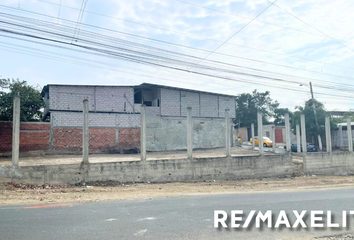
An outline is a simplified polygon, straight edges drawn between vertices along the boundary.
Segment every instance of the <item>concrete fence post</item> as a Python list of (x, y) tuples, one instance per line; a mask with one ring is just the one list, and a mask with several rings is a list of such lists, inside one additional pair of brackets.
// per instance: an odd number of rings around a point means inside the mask
[(275, 154), (276, 141), (275, 140), (275, 126), (272, 126), (271, 133), (272, 146), (272, 150)]
[(353, 146), (352, 133), (351, 124), (351, 120), (349, 117), (347, 120), (347, 126), (348, 142), (348, 148), (349, 152), (353, 152)]
[(306, 134), (306, 128), (305, 119), (305, 115), (303, 114), (301, 114), (301, 137), (302, 141), (301, 141), (303, 153), (306, 154), (307, 152)]
[(299, 124), (296, 124), (296, 131), (297, 147), (297, 153), (301, 153), (301, 141), (300, 128)]
[(226, 148), (226, 156), (229, 157), (231, 156), (231, 127), (230, 120), (229, 109), (226, 109), (225, 112), (225, 126)]
[(141, 148), (140, 146), (141, 156), (141, 161), (146, 161), (146, 107), (143, 103), (141, 106), (140, 120), (141, 128), (140, 132), (141, 134), (140, 142), (141, 146)]
[(193, 131), (193, 124), (192, 113), (192, 109), (191, 107), (187, 107), (187, 153), (188, 159), (192, 159), (193, 157), (193, 145), (192, 147), (193, 141), (193, 135), (192, 137)]
[(251, 126), (251, 130), (252, 144), (252, 150), (256, 149), (255, 148), (255, 141), (254, 137), (255, 139), (255, 134), (254, 123), (252, 123)]
[(285, 125), (286, 141), (286, 149), (287, 151), (291, 151), (291, 143), (290, 128), (290, 124), (289, 115), (287, 112), (285, 115)]
[(258, 130), (258, 138), (259, 152), (262, 156), (263, 154), (263, 129), (262, 114), (261, 112), (257, 112), (257, 116)]
[(326, 140), (326, 149), (328, 153), (331, 153), (332, 151), (332, 145), (330, 124), (330, 118), (331, 117), (327, 116), (325, 118), (325, 124)]
[(13, 100), (13, 126), (12, 145), (12, 166), (14, 167), (18, 167), (19, 165), (19, 155), (20, 127), (20, 96), (17, 92)]
[(343, 146), (343, 126), (339, 126), (339, 144), (340, 150)]
[(89, 109), (88, 100), (86, 99), (84, 100), (83, 101), (83, 148), (82, 146), (83, 152), (83, 163), (89, 163)]

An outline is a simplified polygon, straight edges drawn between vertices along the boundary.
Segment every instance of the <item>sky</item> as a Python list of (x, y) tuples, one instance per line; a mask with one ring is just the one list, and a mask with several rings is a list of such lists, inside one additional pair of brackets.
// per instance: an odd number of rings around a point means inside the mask
[[(354, 89), (354, 14), (354, 6), (350, 0), (331, 1), (327, 0), (277, 0), (274, 4), (266, 0), (110, 0), (103, 1), (88, 0), (81, 19), (84, 26), (78, 25), (81, 29), (158, 48), (179, 53), (191, 55), (200, 59), (195, 62), (212, 67), (222, 67), (230, 71), (238, 71), (242, 74), (220, 73), (213, 77), (192, 73), (194, 72), (215, 73), (211, 70), (202, 70), (196, 67), (181, 66), (183, 71), (142, 64), (120, 59), (114, 59), (11, 38), (11, 34), (0, 32), (0, 49), (1, 57), (0, 72), (1, 78), (12, 78), (26, 80), (29, 84), (41, 88), (47, 84), (108, 85), (135, 85), (145, 82), (234, 95), (251, 92), (255, 89), (262, 92), (270, 91), (272, 99), (277, 100), (281, 107), (293, 109), (310, 98), (309, 82), (312, 82), (315, 98), (324, 103), (327, 110), (354, 110), (354, 97), (351, 93)], [(0, 5), (0, 13), (49, 21), (59, 26), (65, 26), (69, 21), (78, 22), (82, 5), (84, 0), (1, 0)], [(0, 22), (0, 29), (7, 29), (9, 26)], [(0, 21), (5, 19), (4, 15), (0, 15)]]

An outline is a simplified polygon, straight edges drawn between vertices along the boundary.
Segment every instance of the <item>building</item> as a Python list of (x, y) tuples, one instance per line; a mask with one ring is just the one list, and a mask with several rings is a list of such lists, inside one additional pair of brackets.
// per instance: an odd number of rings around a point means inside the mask
[(235, 96), (226, 95), (145, 83), (135, 86), (64, 85), (52, 84), (46, 85), (43, 89), (42, 94), (46, 104), (44, 120), (50, 119), (51, 130), (49, 143), (51, 151), (68, 152), (81, 150), (82, 140), (82, 118), (83, 100), (87, 99), (89, 103), (90, 151), (97, 152), (107, 151), (116, 152), (140, 148), (140, 110), (141, 104), (145, 104), (147, 108), (147, 151), (161, 151), (186, 149), (186, 123), (187, 107), (192, 107), (193, 123), (193, 148), (212, 148), (225, 146), (225, 123), (224, 118), (226, 109), (230, 109), (230, 117), (235, 118)]
[[(271, 138), (271, 134), (272, 128), (273, 126), (275, 129), (275, 142), (278, 143), (285, 144), (286, 138), (285, 126), (276, 126), (273, 124), (269, 124), (267, 125), (263, 125), (263, 136), (266, 137)], [(241, 138), (244, 142), (250, 141), (252, 137), (251, 131), (251, 127), (246, 127), (238, 128), (236, 127), (234, 131), (235, 131), (235, 135), (236, 135)], [(291, 133), (290, 139), (291, 137), (291, 143), (296, 143), (296, 137), (291, 131), (290, 135)], [(255, 130), (255, 136), (258, 136), (257, 123), (255, 123), (255, 127), (254, 132)]]

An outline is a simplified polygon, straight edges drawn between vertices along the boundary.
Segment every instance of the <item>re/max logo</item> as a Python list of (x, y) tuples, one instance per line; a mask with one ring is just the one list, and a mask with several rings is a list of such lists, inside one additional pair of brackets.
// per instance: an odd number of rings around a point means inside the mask
[[(217, 228), (220, 226), (223, 228), (247, 228), (255, 222), (256, 228), (260, 228), (261, 224), (267, 222), (267, 228), (277, 228), (281, 227), (292, 228), (296, 228), (300, 226), (303, 228), (307, 228), (308, 227), (304, 220), (306, 214), (308, 214), (306, 210), (301, 211), (301, 213), (295, 210), (291, 211), (296, 220), (290, 223), (287, 213), (283, 209), (279, 212), (278, 216), (274, 217), (271, 210), (267, 210), (264, 214), (260, 211), (256, 214), (256, 210), (251, 210), (247, 217), (243, 218), (243, 210), (232, 210), (229, 217), (226, 211), (220, 210), (214, 210), (214, 227)], [(309, 211), (310, 217), (310, 227), (315, 228), (320, 228), (327, 227), (332, 228), (347, 227), (347, 216), (354, 215), (354, 211), (342, 211), (342, 216), (340, 222), (336, 222), (332, 221), (333, 217), (331, 211), (325, 211), (317, 210), (315, 211)]]

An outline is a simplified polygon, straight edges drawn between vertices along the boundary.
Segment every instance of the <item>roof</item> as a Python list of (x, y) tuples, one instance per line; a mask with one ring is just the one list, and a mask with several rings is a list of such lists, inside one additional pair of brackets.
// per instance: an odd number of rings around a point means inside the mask
[(234, 95), (222, 94), (213, 92), (203, 91), (192, 89), (183, 88), (170, 86), (155, 84), (147, 83), (143, 83), (139, 85), (134, 86), (137, 88), (148, 89), (149, 89), (157, 87), (162, 88), (172, 89), (177, 90), (181, 90), (185, 91), (196, 92), (208, 94), (218, 95), (232, 97), (237, 97)]
[[(347, 125), (346, 121), (345, 123), (341, 123), (337, 124), (338, 128), (340, 126), (347, 126)], [(354, 126), (354, 122), (351, 122), (351, 126)]]
[(49, 86), (62, 86), (79, 87), (134, 87), (137, 85), (85, 85), (69, 84), (48, 84), (44, 86), (41, 92), (41, 95), (44, 96), (44, 93), (49, 91)]
[(44, 86), (42, 90), (41, 95), (44, 96), (45, 92), (48, 92), (49, 88), (49, 86), (62, 86), (81, 87), (131, 87), (144, 89), (148, 90), (152, 88), (158, 87), (159, 88), (164, 88), (177, 90), (181, 90), (185, 91), (202, 93), (209, 94), (224, 96), (231, 97), (237, 97), (234, 95), (230, 95), (217, 93), (213, 92), (203, 91), (192, 89), (181, 88), (177, 87), (162, 85), (147, 83), (143, 83), (139, 85), (85, 85), (65, 84), (48, 84)]

